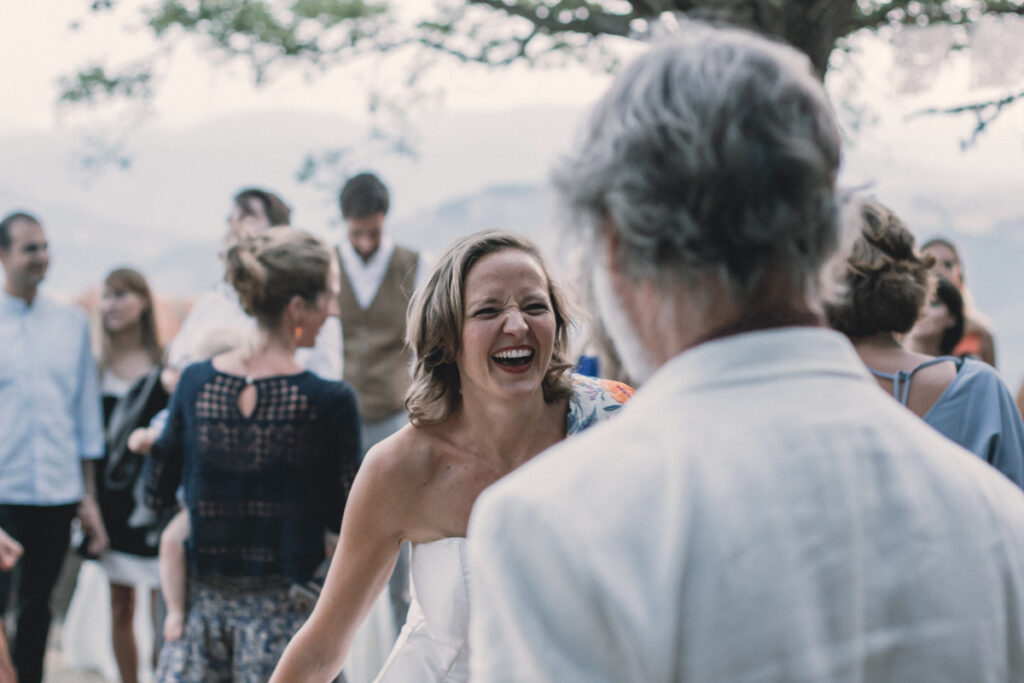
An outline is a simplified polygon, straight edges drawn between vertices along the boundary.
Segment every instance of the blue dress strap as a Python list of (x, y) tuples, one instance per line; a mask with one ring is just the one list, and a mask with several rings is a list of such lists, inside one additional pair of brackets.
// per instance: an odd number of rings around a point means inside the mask
[(911, 380), (914, 374), (920, 370), (937, 364), (941, 362), (950, 361), (957, 365), (958, 372), (963, 360), (952, 356), (939, 356), (923, 362), (908, 372), (906, 371), (899, 371), (896, 373), (885, 373), (869, 368), (868, 369), (873, 375), (880, 378), (887, 379), (893, 382), (893, 395), (902, 405), (906, 406), (908, 399)]

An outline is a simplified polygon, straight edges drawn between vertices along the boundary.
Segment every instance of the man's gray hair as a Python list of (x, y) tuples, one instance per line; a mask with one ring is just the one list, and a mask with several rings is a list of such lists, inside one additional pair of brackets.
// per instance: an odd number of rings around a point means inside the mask
[(836, 246), (839, 229), (835, 180), (840, 159), (840, 135), (825, 94), (807, 58), (795, 49), (748, 32), (687, 22), (678, 35), (660, 42), (624, 70), (594, 109), (574, 152), (555, 169), (554, 183), (573, 218), (595, 244), (606, 226), (618, 234), (618, 266), (632, 279), (655, 279), (660, 285), (686, 285), (711, 274), (741, 303), (751, 303), (766, 274), (786, 277), (811, 300), (817, 296), (820, 267)]

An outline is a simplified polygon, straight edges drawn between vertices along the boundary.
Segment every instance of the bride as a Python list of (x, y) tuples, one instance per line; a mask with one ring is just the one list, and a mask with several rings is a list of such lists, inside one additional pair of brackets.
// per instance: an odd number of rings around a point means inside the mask
[(407, 337), (414, 351), (413, 382), (406, 401), (411, 424), (371, 450), (356, 477), (343, 518), (341, 535), (324, 589), (310, 618), (290, 643), (270, 681), (331, 681), (342, 668), (356, 630), (388, 581), (402, 542), (411, 540), (413, 600), (405, 626), (377, 682), (467, 681), (468, 677), (468, 607), (464, 538), (472, 505), (482, 490), (556, 442), (615, 413), (633, 392), (623, 384), (569, 375), (568, 326), (564, 302), (533, 243), (511, 232), (483, 232), (463, 238), (449, 248), (409, 307)]

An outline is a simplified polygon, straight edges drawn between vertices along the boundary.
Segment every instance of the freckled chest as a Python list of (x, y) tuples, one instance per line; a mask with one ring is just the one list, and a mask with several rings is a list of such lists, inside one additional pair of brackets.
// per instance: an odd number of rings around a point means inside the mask
[(507, 468), (498, 463), (445, 443), (436, 455), (430, 483), (425, 487), (427, 492), (426, 508), (432, 511), (428, 518), (434, 519), (443, 536), (464, 536), (472, 507), (480, 493), (486, 488), (508, 473)]

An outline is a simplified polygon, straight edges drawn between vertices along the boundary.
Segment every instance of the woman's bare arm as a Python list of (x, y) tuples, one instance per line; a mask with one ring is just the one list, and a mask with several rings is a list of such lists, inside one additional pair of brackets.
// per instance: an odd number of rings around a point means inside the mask
[(340, 536), (323, 590), (309, 619), (291, 641), (274, 672), (270, 683), (332, 681), (342, 668), (356, 632), (387, 583), (395, 565), (401, 544), (405, 537), (405, 522), (408, 512), (415, 507), (416, 487), (408, 485), (416, 475), (416, 459), (406, 452), (412, 435), (403, 433), (387, 440), (371, 450), (356, 476), (343, 517)]

